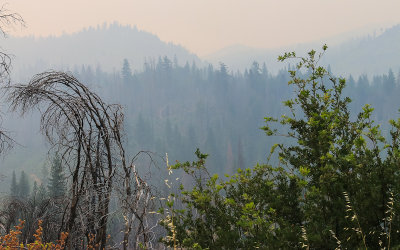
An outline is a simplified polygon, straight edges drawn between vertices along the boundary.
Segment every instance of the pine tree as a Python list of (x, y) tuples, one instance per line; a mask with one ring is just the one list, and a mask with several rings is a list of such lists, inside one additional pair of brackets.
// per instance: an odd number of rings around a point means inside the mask
[(35, 181), (34, 180), (33, 188), (30, 196), (32, 202), (33, 200), (34, 204), (38, 204), (40, 205), (44, 200), (48, 198), (47, 191), (42, 181), (39, 186), (39, 184)]
[(60, 156), (56, 155), (53, 160), (50, 171), (50, 177), (48, 183), (48, 189), (50, 197), (54, 198), (58, 198), (64, 196), (65, 192), (65, 175), (64, 177)]
[(16, 175), (14, 170), (12, 174), (12, 179), (10, 191), (10, 195), (13, 196), (17, 196), (18, 194), (18, 184), (16, 180)]
[(24, 171), (22, 171), (20, 177), (20, 179), (18, 185), (18, 195), (23, 198), (28, 197), (29, 193), (30, 193), (30, 189), (29, 182), (28, 178)]
[(38, 190), (38, 185), (36, 181), (34, 181), (33, 188), (31, 193), (30, 196), (32, 200), (33, 201), (35, 202), (37, 198)]
[(129, 83), (131, 81), (132, 77), (132, 72), (130, 66), (130, 65), (127, 59), (124, 59), (123, 64), (122, 70), (121, 72), (124, 84), (125, 83)]
[(47, 191), (43, 183), (42, 182), (38, 188), (37, 195), (37, 199), (38, 201), (42, 201), (47, 198)]
[(32, 196), (36, 196), (36, 195), (38, 191), (38, 186), (36, 181), (34, 181), (32, 193)]
[(45, 185), (46, 187), (48, 183), (49, 174), (49, 170), (47, 166), (45, 165), (43, 165), (41, 171), (41, 183)]

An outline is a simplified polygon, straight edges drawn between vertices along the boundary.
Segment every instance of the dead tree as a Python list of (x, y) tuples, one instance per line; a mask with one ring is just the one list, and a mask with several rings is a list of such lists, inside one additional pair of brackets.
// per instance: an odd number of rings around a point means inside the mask
[(151, 190), (144, 179), (140, 178), (138, 173), (133, 165), (134, 158), (131, 164), (127, 164), (123, 138), (123, 113), (120, 105), (110, 105), (103, 102), (101, 98), (70, 74), (61, 72), (49, 71), (37, 75), (26, 85), (18, 85), (10, 86), (8, 98), (12, 110), (18, 110), (23, 114), (37, 107), (41, 113), (41, 130), (51, 144), (60, 154), (64, 163), (69, 169), (71, 182), (69, 202), (60, 229), (69, 233), (68, 245), (73, 248), (72, 242), (80, 242), (79, 236), (84, 234), (88, 239), (95, 235), (95, 243), (101, 250), (106, 246), (107, 232), (107, 223), (110, 212), (110, 202), (115, 183), (120, 184), (118, 188), (121, 211), (124, 218), (128, 218), (124, 237), (123, 248), (127, 249), (129, 245), (129, 234), (132, 229), (133, 219), (137, 219), (136, 242), (140, 240), (143, 245), (147, 245), (150, 240), (149, 226), (146, 220), (150, 211), (151, 197)]
[[(22, 17), (17, 13), (13, 12), (9, 10), (3, 5), (0, 9), (0, 32), (3, 37), (6, 37), (8, 33), (8, 29), (12, 28), (18, 25), (24, 26), (24, 21)], [(3, 51), (0, 51), (0, 80), (2, 84), (6, 83), (7, 84), (11, 83), (10, 82), (11, 58), (11, 56)]]
[(43, 235), (45, 242), (57, 240), (57, 236), (56, 234), (58, 227), (58, 222), (56, 219), (59, 215), (60, 208), (56, 207), (60, 204), (55, 200), (51, 198), (37, 199), (39, 197), (3, 197), (0, 201), (2, 208), (0, 211), (0, 230), (2, 234), (7, 234), (13, 229), (12, 226), (18, 224), (17, 218), (19, 218), (25, 222), (20, 239), (22, 242), (33, 242), (37, 227), (38, 220), (42, 220)]
[(12, 110), (20, 110), (23, 114), (34, 108), (38, 108), (41, 112), (41, 130), (51, 144), (61, 153), (63, 161), (69, 168), (71, 175), (70, 199), (63, 222), (63, 229), (69, 233), (70, 242), (83, 233), (87, 236), (95, 235), (95, 242), (100, 248), (104, 248), (106, 244), (107, 221), (109, 214), (109, 206), (113, 183), (113, 177), (117, 168), (124, 160), (124, 152), (118, 152), (123, 148), (119, 132), (122, 128), (123, 118), (120, 105), (109, 105), (103, 102), (100, 97), (91, 91), (71, 75), (67, 73), (50, 71), (38, 74), (26, 85), (18, 85), (10, 87), (11, 91), (8, 96)]
[[(119, 176), (118, 181), (123, 183), (116, 186), (116, 191), (118, 194), (124, 224), (122, 246), (123, 249), (139, 249), (144, 248), (149, 249), (153, 248), (153, 242), (157, 241), (153, 230), (157, 225), (157, 219), (154, 212), (156, 207), (154, 194), (155, 188), (148, 183), (151, 172), (151, 166), (155, 166), (156, 162), (153, 157), (159, 157), (151, 152), (145, 151), (140, 151), (132, 158), (129, 165), (124, 165), (117, 173)], [(144, 171), (140, 174), (135, 164), (143, 154), (149, 161), (147, 173)]]
[[(37, 75), (26, 85), (10, 85), (11, 56), (0, 50), (0, 83), (9, 90), (8, 100), (11, 104), (11, 111), (19, 110), (23, 114), (34, 108), (38, 108), (42, 113), (41, 120), (41, 130), (51, 144), (62, 156), (62, 161), (68, 166), (71, 176), (71, 185), (69, 195), (69, 201), (64, 211), (59, 232), (64, 231), (69, 233), (68, 243), (70, 248), (74, 246), (72, 242), (79, 242), (79, 238), (83, 233), (88, 239), (95, 235), (95, 245), (102, 250), (106, 246), (107, 221), (110, 213), (109, 208), (114, 179), (121, 184), (119, 199), (121, 203), (123, 217), (127, 218), (125, 226), (123, 246), (126, 250), (129, 245), (129, 237), (136, 219), (135, 242), (136, 247), (139, 241), (146, 246), (151, 240), (147, 218), (152, 202), (151, 189), (145, 180), (140, 177), (133, 164), (127, 165), (122, 133), (123, 115), (120, 105), (109, 105), (70, 74), (59, 72), (45, 72)], [(8, 28), (20, 23), (24, 27), (24, 21), (19, 14), (9, 11), (3, 5), (0, 9), (0, 32), (5, 38)], [(0, 127), (0, 153), (12, 146), (13, 141)], [(6, 215), (11, 217), (14, 210), (10, 210)]]

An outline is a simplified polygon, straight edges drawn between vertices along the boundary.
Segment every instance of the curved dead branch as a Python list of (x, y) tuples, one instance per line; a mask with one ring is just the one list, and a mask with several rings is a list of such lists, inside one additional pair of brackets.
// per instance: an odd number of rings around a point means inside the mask
[(15, 12), (13, 12), (6, 8), (6, 4), (5, 4), (0, 7), (0, 32), (3, 36), (7, 36), (8, 30), (8, 29), (13, 27), (17, 25), (24, 26), (25, 26), (25, 24), (24, 20), (21, 15)]
[[(17, 13), (13, 12), (9, 10), (3, 5), (0, 9), (0, 32), (5, 38), (7, 35), (8, 29), (12, 28), (17, 25), (24, 26), (25, 23), (22, 17)], [(11, 59), (11, 56), (5, 52), (0, 48), (0, 88), (1, 88), (10, 84)], [(2, 127), (1, 129), (1, 120), (0, 123), (0, 153), (4, 152), (13, 147), (14, 141)]]
[[(145, 180), (141, 178), (133, 163), (137, 156), (133, 158), (132, 163), (128, 165), (125, 154), (123, 136), (123, 122), (124, 118), (121, 106), (114, 104), (110, 105), (103, 102), (101, 98), (69, 73), (50, 71), (35, 75), (28, 84), (9, 86), (9, 93), (7, 97), (12, 111), (19, 111), (22, 115), (34, 109), (39, 109), (41, 113), (41, 122), (40, 129), (50, 143), (61, 156), (64, 163), (69, 168), (71, 180), (68, 205), (64, 215), (61, 228), (69, 233), (69, 247), (74, 247), (72, 242), (80, 242), (81, 235), (91, 236), (95, 234), (95, 242), (101, 249), (105, 248), (107, 236), (107, 224), (110, 213), (110, 204), (113, 191), (118, 193), (120, 204), (120, 209), (125, 221), (123, 248), (128, 250), (130, 234), (134, 233), (135, 244), (149, 246), (148, 242), (155, 240), (152, 236), (147, 218), (153, 203), (151, 189)], [(113, 187), (115, 182), (118, 188)]]
[[(114, 155), (124, 155), (119, 132), (122, 128), (123, 118), (120, 105), (109, 105), (103, 102), (99, 96), (91, 91), (69, 73), (51, 71), (36, 75), (27, 85), (11, 85), (8, 100), (11, 104), (11, 110), (19, 111), (23, 114), (37, 107), (41, 112), (41, 131), (62, 156), (64, 162), (68, 165), (72, 175), (71, 194), (68, 213), (64, 222), (66, 231), (72, 235), (72, 232), (87, 235), (96, 234), (96, 243), (104, 247), (106, 242), (107, 221), (113, 178), (117, 165), (121, 165), (121, 159), (116, 159)], [(81, 206), (90, 209), (83, 223), (85, 227), (79, 224), (79, 210)]]

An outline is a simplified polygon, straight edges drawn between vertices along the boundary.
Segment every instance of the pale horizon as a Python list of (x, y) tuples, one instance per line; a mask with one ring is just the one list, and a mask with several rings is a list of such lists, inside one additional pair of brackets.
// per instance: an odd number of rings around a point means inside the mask
[(353, 31), (355, 36), (372, 32), (377, 29), (390, 27), (400, 23), (400, 16), (396, 13), (400, 6), (400, 1), (386, 1), (356, 0), (352, 1), (342, 0), (310, 0), (302, 1), (286, 0), (280, 1), (268, 0), (234, 1), (228, 0), (212, 1), (208, 0), (198, 1), (177, 0), (163, 1), (131, 1), (123, 0), (107, 1), (103, 0), (71, 1), (62, 0), (58, 1), (44, 0), (34, 2), (26, 0), (16, 0), (7, 4), (7, 8), (20, 14), (26, 22), (26, 27), (22, 29), (18, 28), (9, 31), (10, 35), (17, 36), (26, 36), (30, 35), (42, 37), (51, 36), (57, 36), (67, 33), (74, 33), (86, 28), (116, 22), (125, 25), (135, 26), (139, 29), (156, 35), (163, 41), (181, 45), (191, 52), (202, 57), (226, 47), (238, 44), (256, 48), (275, 48), (302, 43), (310, 42), (346, 34), (350, 37)]

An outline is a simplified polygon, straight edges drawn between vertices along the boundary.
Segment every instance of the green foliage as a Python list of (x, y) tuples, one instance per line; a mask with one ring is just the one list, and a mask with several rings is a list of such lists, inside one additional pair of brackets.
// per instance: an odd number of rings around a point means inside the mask
[[(282, 169), (264, 165), (259, 165), (253, 169), (240, 170), (226, 181), (221, 180), (217, 175), (210, 176), (204, 166), (207, 156), (196, 150), (197, 161), (192, 162), (178, 163), (170, 168), (175, 170), (180, 169), (193, 178), (195, 184), (191, 190), (187, 190), (181, 185), (181, 194), (172, 194), (173, 200), (169, 200), (162, 212), (165, 216), (162, 223), (169, 231), (169, 235), (162, 240), (169, 246), (177, 245), (185, 248), (208, 249), (226, 249), (268, 247), (282, 248), (297, 247), (297, 243), (288, 242), (283, 236), (297, 237), (299, 230), (289, 230), (281, 225), (300, 225), (300, 217), (296, 209), (301, 191), (295, 183), (297, 180), (289, 175)], [(186, 209), (177, 209), (183, 205)], [(276, 199), (277, 195), (283, 199)], [(275, 209), (281, 206), (282, 210)]]
[(382, 135), (380, 126), (375, 124), (372, 118), (373, 109), (367, 104), (353, 120), (348, 107), (351, 101), (349, 97), (342, 97), (346, 83), (345, 79), (333, 77), (328, 70), (318, 64), (328, 46), (324, 45), (321, 54), (311, 50), (306, 57), (297, 57), (293, 51), (278, 58), (281, 62), (290, 59), (298, 60), (295, 69), (289, 71), (291, 79), (288, 83), (295, 89), (295, 97), (283, 103), (290, 110), (289, 115), (283, 115), (279, 118), (267, 117), (263, 129), (268, 136), (283, 135), (289, 141), (272, 146), (271, 153), (277, 152), (279, 156), (278, 166), (258, 165), (252, 169), (238, 170), (236, 174), (223, 180), (216, 176), (209, 175), (205, 167), (206, 155), (196, 151), (197, 161), (190, 163), (176, 164), (172, 169), (182, 169), (195, 180), (192, 188), (181, 185), (181, 194), (173, 194), (164, 213), (169, 215), (163, 222), (169, 234), (163, 241), (170, 245), (191, 248), (208, 249), (231, 248), (297, 248), (306, 246), (312, 248), (387, 248), (400, 245), (399, 220), (396, 216), (400, 207), (394, 201), (399, 200), (399, 170), (400, 156), (399, 152), (400, 120), (389, 122), (392, 127), (389, 140)]
[[(290, 146), (280, 145), (279, 157), (285, 168), (296, 173), (299, 179), (305, 180), (307, 184), (304, 189), (304, 204), (301, 208), (304, 213), (302, 220), (308, 235), (308, 240), (312, 247), (322, 248), (328, 246), (334, 247), (336, 243), (329, 232), (333, 231), (337, 238), (342, 239), (346, 246), (351, 248), (360, 247), (358, 238), (349, 230), (349, 220), (345, 218), (346, 210), (346, 202), (342, 194), (346, 192), (351, 197), (354, 209), (357, 213), (360, 227), (369, 232), (365, 236), (366, 244), (370, 247), (376, 247), (380, 241), (384, 242), (377, 233), (387, 229), (386, 216), (387, 204), (391, 191), (399, 195), (398, 184), (398, 165), (394, 164), (400, 159), (393, 152), (398, 151), (397, 136), (399, 129), (392, 120), (391, 140), (387, 141), (381, 134), (380, 125), (375, 125), (371, 117), (373, 110), (369, 105), (365, 106), (354, 121), (351, 120), (348, 106), (351, 100), (342, 95), (345, 85), (345, 79), (336, 79), (324, 68), (318, 65), (318, 61), (322, 54), (317, 55), (315, 51), (311, 51), (308, 58), (301, 58), (296, 70), (306, 69), (308, 78), (297, 77), (298, 71), (290, 71), (291, 79), (289, 83), (295, 87), (296, 97), (284, 104), (291, 110), (291, 116), (284, 116), (279, 120), (280, 124), (289, 126), (290, 131), (287, 135), (297, 142)], [(283, 55), (280, 60), (295, 58), (295, 53)], [(269, 133), (270, 122), (264, 129)], [(396, 244), (400, 243), (397, 236)], [(327, 50), (325, 45), (323, 51)]]

